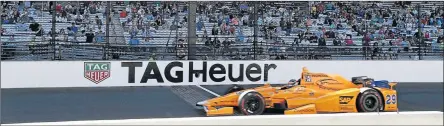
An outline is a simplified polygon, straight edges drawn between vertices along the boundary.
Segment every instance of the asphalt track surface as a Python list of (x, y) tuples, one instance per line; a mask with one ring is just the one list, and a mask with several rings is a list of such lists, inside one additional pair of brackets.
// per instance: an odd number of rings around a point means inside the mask
[[(147, 118), (189, 117), (205, 116), (205, 112), (194, 105), (196, 103), (216, 96), (210, 92), (222, 95), (230, 85), (224, 85), (222, 86), (185, 86), (163, 87), (118, 87), (96, 88), (71, 88), (25, 89), (1, 89), (1, 124), (19, 123), (40, 122), (67, 121), (90, 120), (134, 119)], [(397, 85), (398, 95), (398, 102), (400, 111), (443, 111), (443, 83), (400, 83)], [(259, 85), (248, 85), (247, 87), (254, 87)]]

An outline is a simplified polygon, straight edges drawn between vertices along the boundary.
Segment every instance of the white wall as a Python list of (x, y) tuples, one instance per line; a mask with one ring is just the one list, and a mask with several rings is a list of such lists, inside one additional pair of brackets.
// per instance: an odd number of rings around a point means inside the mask
[[(156, 61), (158, 67), (164, 82), (159, 84), (155, 79), (148, 80), (147, 83), (140, 83), (142, 77), (148, 63), (148, 61), (143, 61), (143, 67), (135, 67), (135, 83), (128, 83), (128, 67), (121, 67), (123, 61), (112, 61), (110, 68), (110, 77), (102, 82), (96, 84), (84, 77), (84, 61), (37, 61), (29, 62), (21, 61), (17, 62), (13, 61), (9, 62), (1, 62), (1, 88), (29, 88), (52, 87), (91, 87), (114, 86), (151, 86), (174, 85), (192, 85), (196, 84), (203, 85), (228, 84), (259, 84), (264, 83), (264, 64), (276, 64), (276, 69), (271, 68), (268, 72), (268, 82), (273, 83), (285, 83), (291, 79), (299, 79), (301, 70), (304, 66), (313, 72), (334, 73), (342, 75), (346, 78), (350, 78), (354, 76), (368, 76), (377, 80), (386, 80), (398, 82), (443, 82), (443, 61), (207, 61), (207, 82), (202, 82), (202, 75), (197, 78), (193, 76), (193, 81), (189, 83), (189, 62), (193, 62), (194, 69), (201, 70), (203, 61), (179, 61), (183, 63), (183, 68), (173, 68), (170, 72), (175, 77), (175, 71), (183, 71), (183, 81), (178, 83), (174, 83), (167, 80), (164, 73), (165, 67), (173, 61)], [(233, 64), (233, 76), (238, 76), (240, 63), (244, 65), (244, 81), (240, 82), (234, 82), (229, 79), (227, 74), (225, 80), (221, 82), (215, 82), (210, 77), (209, 71), (211, 66), (218, 63), (221, 64), (226, 68), (228, 74), (228, 64)], [(245, 69), (252, 63), (258, 64), (262, 70), (261, 80), (257, 81), (251, 81), (247, 79)], [(252, 77), (256, 77), (260, 75), (252, 75)], [(141, 62), (139, 61), (127, 61), (130, 62)], [(220, 77), (225, 75), (214, 75)], [(106, 61), (96, 61), (99, 62), (108, 62)]]

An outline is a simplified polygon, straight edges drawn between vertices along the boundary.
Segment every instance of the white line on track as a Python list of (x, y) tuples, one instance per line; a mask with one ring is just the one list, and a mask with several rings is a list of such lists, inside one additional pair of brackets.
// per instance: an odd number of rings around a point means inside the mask
[[(19, 123), (13, 124), (1, 124), (4, 125), (71, 125), (210, 125), (215, 123), (213, 122), (220, 122), (225, 123), (221, 125), (253, 125), (251, 123), (260, 124), (256, 122), (249, 122), (246, 120), (253, 120), (257, 121), (261, 123), (267, 123), (269, 124), (261, 124), (264, 125), (279, 125), (278, 123), (289, 125), (300, 125), (296, 123), (287, 123), (297, 120), (302, 121), (303, 125), (326, 125), (329, 123), (334, 125), (335, 123), (348, 125), (352, 125), (367, 124), (363, 123), (349, 120), (351, 118), (355, 118), (360, 117), (360, 120), (367, 121), (367, 123), (375, 123), (369, 125), (398, 125), (395, 123), (402, 123), (402, 119), (406, 117), (417, 118), (415, 119), (404, 120), (414, 123), (413, 125), (418, 125), (422, 124), (427, 123), (435, 125), (442, 125), (442, 116), (443, 112), (437, 111), (416, 111), (414, 112), (402, 112), (398, 113), (394, 112), (372, 113), (351, 113), (329, 114), (313, 114), (291, 115), (268, 115), (246, 116), (200, 117), (174, 118), (141, 119), (131, 119), (109, 120), (92, 120), (74, 121), (52, 122)], [(368, 120), (368, 118), (379, 118), (383, 119), (388, 117), (393, 119), (396, 121), (390, 120), (393, 122), (388, 121), (384, 121), (380, 122), (376, 121)], [(331, 121), (333, 119), (336, 121)], [(269, 121), (273, 123), (268, 123)]]
[(209, 93), (214, 95), (215, 96), (219, 97), (220, 95), (210, 90), (199, 85), (196, 85), (196, 86)]

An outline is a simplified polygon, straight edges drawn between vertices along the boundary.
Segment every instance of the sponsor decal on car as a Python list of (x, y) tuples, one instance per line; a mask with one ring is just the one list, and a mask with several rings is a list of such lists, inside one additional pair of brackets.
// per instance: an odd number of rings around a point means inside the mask
[(352, 100), (354, 96), (340, 96), (339, 99), (339, 104), (348, 104), (351, 100), (352, 102)]
[(314, 92), (309, 92), (309, 96), (314, 96)]
[(328, 77), (328, 75), (324, 74), (310, 74), (311, 77)]
[(334, 79), (321, 79), (317, 81), (316, 84), (319, 85), (323, 85), (327, 84), (332, 85), (338, 85), (343, 84), (338, 81)]
[(354, 111), (354, 107), (349, 105), (341, 105), (340, 107), (340, 111)]
[(340, 89), (337, 89), (329, 87), (322, 85), (318, 85), (320, 89), (329, 90), (333, 91), (337, 91)]
[(312, 109), (298, 109), (300, 110), (296, 110), (296, 112), (314, 112), (316, 110)]
[(316, 81), (316, 85), (318, 85), (320, 89), (321, 89), (336, 91), (340, 89), (333, 88), (328, 86), (331, 85), (338, 85), (343, 84), (337, 81), (338, 80), (330, 79), (323, 79), (321, 80)]
[(300, 86), (295, 88), (295, 92), (301, 92), (305, 91), (305, 87)]

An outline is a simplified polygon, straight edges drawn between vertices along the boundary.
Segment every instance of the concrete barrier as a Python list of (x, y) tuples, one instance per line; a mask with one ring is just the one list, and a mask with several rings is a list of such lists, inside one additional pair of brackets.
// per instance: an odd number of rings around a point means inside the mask
[(104, 120), (82, 121), (58, 122), (32, 123), (10, 124), (8, 125), (443, 125), (443, 112), (429, 111), (422, 112), (403, 112), (365, 113), (354, 113), (332, 114), (321, 114), (299, 115), (269, 115), (247, 116), (236, 116), (214, 117), (205, 117), (183, 118), (174, 118), (152, 119), (137, 119), (115, 120)]
[(273, 84), (287, 83), (291, 79), (299, 79), (302, 71), (302, 67), (306, 67), (312, 72), (319, 73), (338, 74), (348, 80), (356, 76), (367, 76), (376, 80), (386, 80), (394, 82), (416, 82), (420, 83), (427, 82), (443, 82), (444, 71), (443, 61), (318, 61), (286, 60), (264, 61), (231, 61), (143, 61), (97, 61), (92, 62), (86, 61), (34, 61), (30, 62), (16, 61), (1, 62), (1, 88), (52, 88), (75, 87), (109, 87), (142, 86), (158, 86), (201, 85), (220, 85), (243, 84), (262, 84), (266, 82)]

